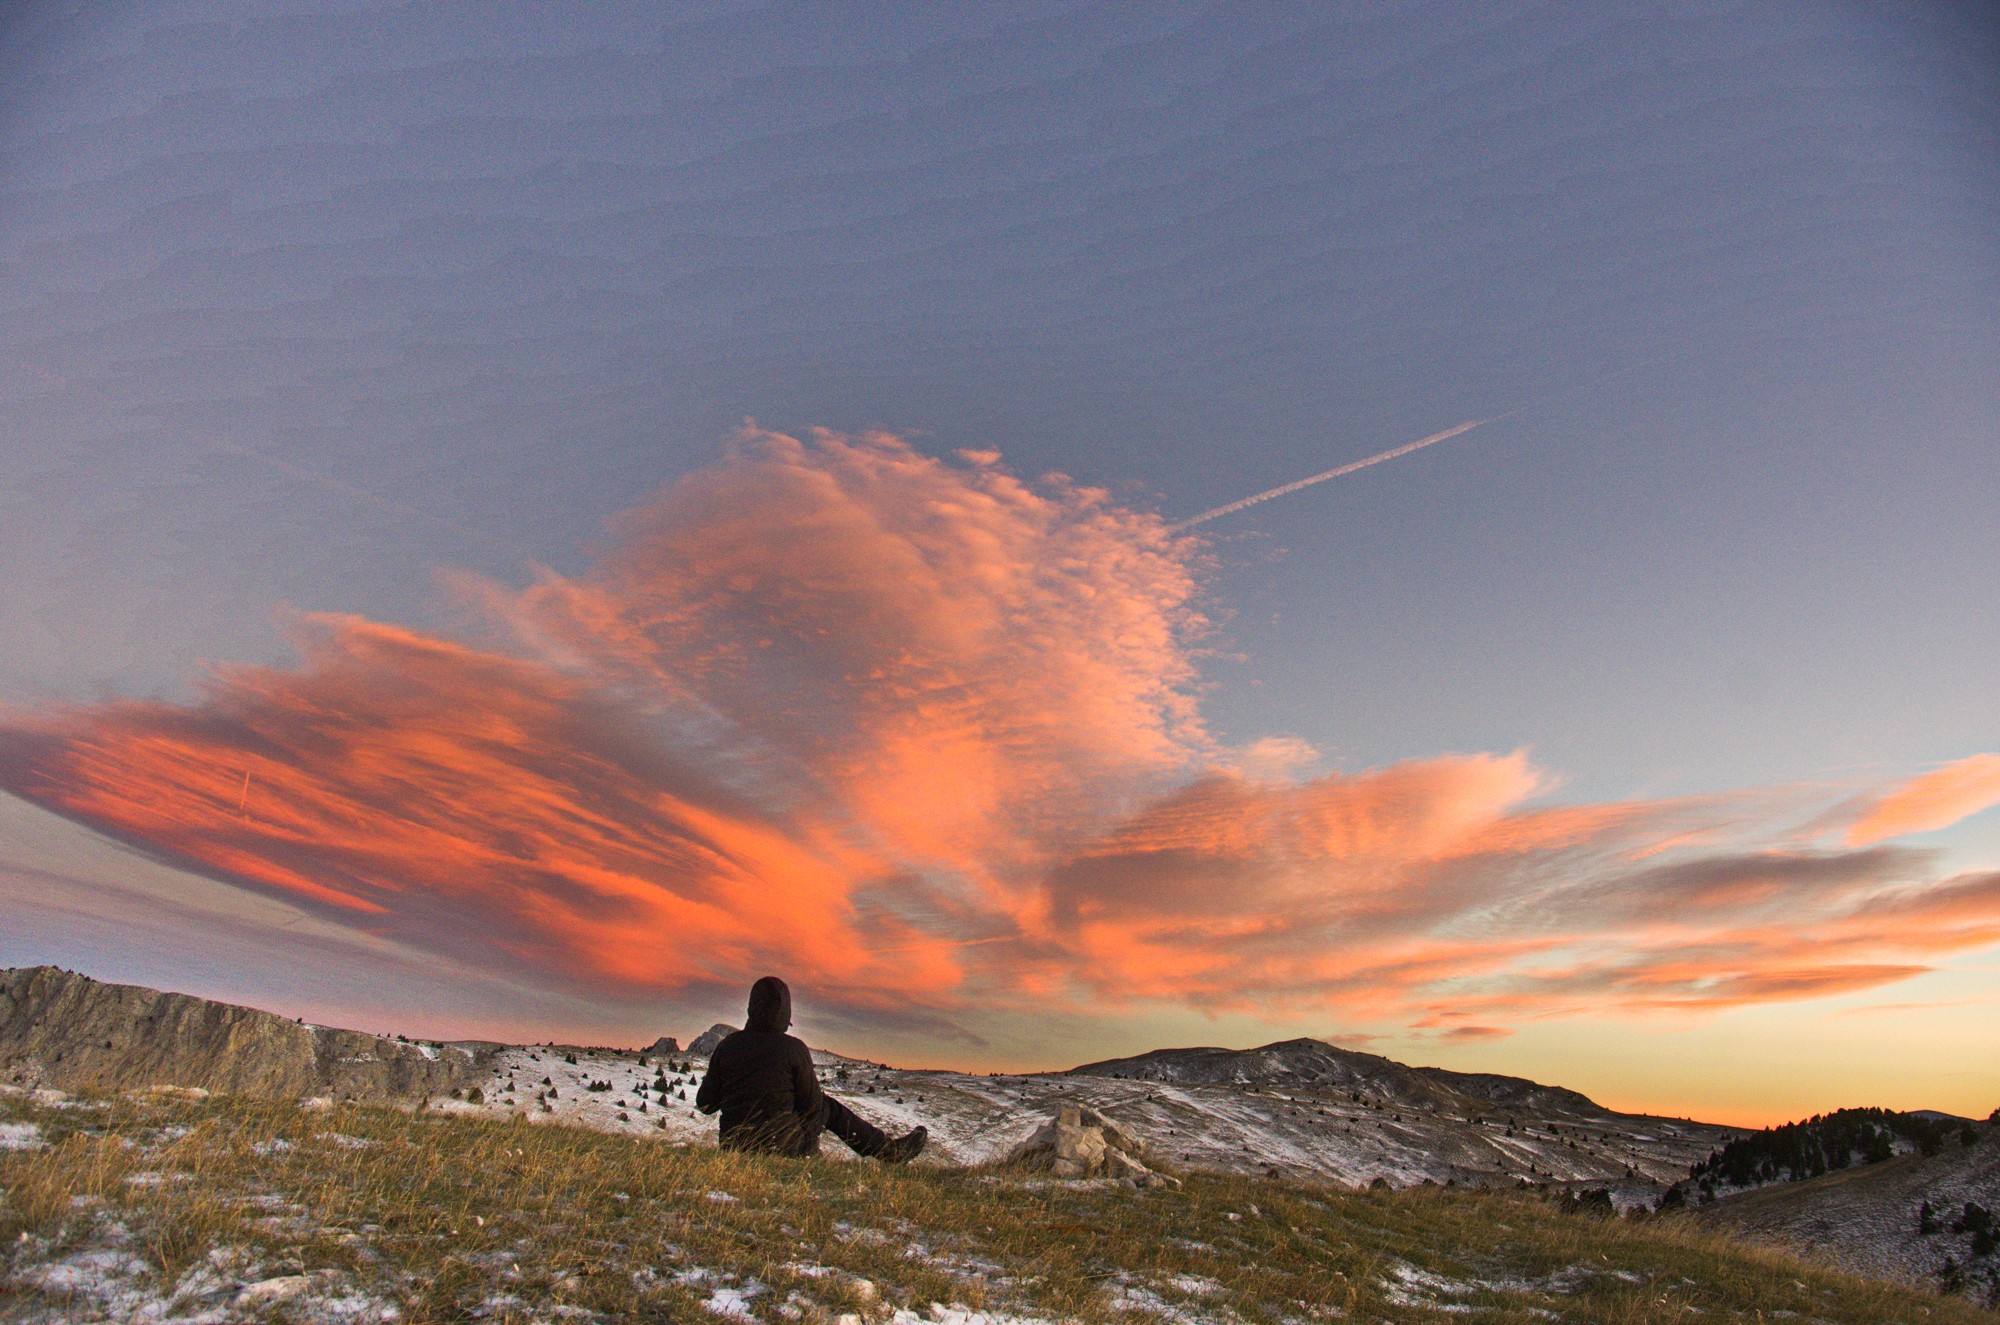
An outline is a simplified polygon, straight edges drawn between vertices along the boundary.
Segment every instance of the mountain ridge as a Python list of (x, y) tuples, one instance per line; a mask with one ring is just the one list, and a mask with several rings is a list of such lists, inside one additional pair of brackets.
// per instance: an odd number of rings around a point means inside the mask
[[(1059, 1072), (987, 1075), (898, 1069), (818, 1051), (813, 1055), (824, 1086), (887, 1131), (929, 1127), (935, 1162), (979, 1165), (997, 1160), (1057, 1109), (1075, 1104), (1096, 1108), (1155, 1141), (1163, 1161), (1187, 1171), (1289, 1176), (1344, 1185), (1613, 1188), (1620, 1204), (1647, 1204), (1737, 1131), (1702, 1123), (1617, 1114), (1574, 1092), (1510, 1077), (1419, 1068), (1314, 1040), (1291, 1040), (1252, 1049), (1168, 1049)], [(692, 1144), (713, 1143), (714, 1123), (691, 1108), (702, 1054), (581, 1046), (420, 1043), (304, 1025), (266, 1012), (130, 986), (109, 985), (47, 967), (0, 973), (0, 991), (43, 990), (40, 1013), (26, 1012), (18, 992), (0, 993), (0, 1083), (127, 1090), (169, 1084), (267, 1097), (334, 1096), (587, 1127)]]
[(260, 1097), (316, 1097), (406, 1103), (462, 1088), (482, 1071), (491, 1048), (472, 1042), (443, 1046), (417, 1044), (345, 1029), (316, 1026), (254, 1008), (140, 986), (105, 982), (52, 966), (0, 969), (0, 1076), (10, 1084), (43, 1086), (69, 1091), (82, 1089), (127, 1090), (167, 1086)]
[(1581, 1093), (1519, 1077), (1490, 1073), (1465, 1073), (1437, 1067), (1412, 1067), (1396, 1060), (1309, 1037), (1298, 1037), (1241, 1050), (1212, 1046), (1158, 1049), (1127, 1057), (1099, 1061), (1068, 1069), (1068, 1074), (1102, 1076), (1125, 1079), (1232, 1084), (1285, 1081), (1343, 1089), (1408, 1105), (1482, 1102), (1489, 1107), (1560, 1107), (1568, 1112), (1610, 1115), (1614, 1112)]

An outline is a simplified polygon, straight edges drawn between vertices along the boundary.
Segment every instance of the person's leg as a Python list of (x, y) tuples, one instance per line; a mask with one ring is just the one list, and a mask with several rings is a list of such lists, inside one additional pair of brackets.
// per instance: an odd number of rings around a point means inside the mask
[(824, 1128), (846, 1143), (856, 1154), (866, 1157), (877, 1156), (888, 1144), (890, 1138), (881, 1130), (857, 1115), (838, 1100), (826, 1095), (824, 1099), (823, 1122)]

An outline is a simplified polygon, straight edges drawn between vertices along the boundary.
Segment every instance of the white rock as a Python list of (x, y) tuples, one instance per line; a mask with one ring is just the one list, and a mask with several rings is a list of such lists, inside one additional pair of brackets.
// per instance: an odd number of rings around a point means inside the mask
[(1130, 1178), (1135, 1179), (1147, 1175), (1150, 1171), (1145, 1166), (1122, 1151), (1112, 1149), (1105, 1154), (1104, 1168), (1107, 1175), (1114, 1178)]
[(1071, 1126), (1066, 1123), (1058, 1123), (1054, 1149), (1057, 1159), (1079, 1163), (1087, 1173), (1102, 1164), (1108, 1148), (1101, 1129), (1079, 1125)]
[(291, 1299), (311, 1289), (311, 1279), (305, 1275), (289, 1275), (262, 1280), (245, 1286), (236, 1296), (233, 1304), (238, 1308), (250, 1308), (264, 1306)]

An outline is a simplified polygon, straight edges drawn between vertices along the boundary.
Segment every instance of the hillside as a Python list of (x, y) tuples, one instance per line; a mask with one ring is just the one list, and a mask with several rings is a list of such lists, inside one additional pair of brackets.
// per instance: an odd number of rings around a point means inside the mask
[(1133, 1057), (1092, 1063), (1071, 1069), (1071, 1074), (1183, 1084), (1290, 1085), (1348, 1092), (1370, 1102), (1422, 1109), (1448, 1108), (1477, 1113), (1481, 1108), (1600, 1117), (1608, 1112), (1581, 1093), (1510, 1076), (1459, 1072), (1433, 1067), (1412, 1068), (1383, 1056), (1345, 1049), (1317, 1039), (1301, 1038), (1244, 1050), (1209, 1047), (1157, 1050)]
[(5, 1088), (0, 1101), (0, 1318), (23, 1325), (95, 1320), (284, 1321), (307, 1325), (406, 1320), (802, 1322), (806, 1325), (1297, 1325), (1325, 1321), (1414, 1322), (1466, 1315), (1503, 1325), (1550, 1321), (1812, 1320), (1828, 1325), (1972, 1325), (1993, 1319), (1964, 1302), (1852, 1277), (1672, 1220), (1609, 1221), (1517, 1193), (1345, 1191), (1278, 1180), (1191, 1176), (1182, 1190), (1135, 1191), (1107, 1181), (1061, 1181), (1013, 1171), (780, 1160), (510, 1119), (452, 1117), (371, 1107), (138, 1095), (91, 1101)]
[[(1002, 1156), (1062, 1104), (1097, 1107), (1144, 1135), (1180, 1170), (1275, 1175), (1345, 1184), (1612, 1187), (1622, 1205), (1646, 1204), (1736, 1132), (1703, 1124), (1616, 1114), (1571, 1091), (1510, 1078), (1419, 1069), (1309, 1039), (1247, 1050), (1176, 1049), (1054, 1073), (999, 1076), (900, 1070), (816, 1052), (823, 1083), (885, 1129), (931, 1128), (930, 1164), (979, 1164)], [(62, 1088), (179, 1085), (278, 1099), (313, 1096), (408, 1102), (428, 1096), (436, 1109), (568, 1124), (677, 1141), (710, 1143), (715, 1125), (691, 1107), (705, 1057), (578, 1046), (417, 1045), (301, 1024), (253, 1010), (35, 968), (7, 974), (0, 988), (22, 991), (0, 1007), (0, 1080)], [(716, 1026), (694, 1042), (718, 1041)]]
[(98, 981), (50, 966), (0, 970), (0, 1082), (57, 1088), (118, 1090), (165, 1085), (260, 1097), (414, 1101), (464, 1086), (482, 1071), (485, 1054), (479, 1047), (417, 1045), (351, 1031), (308, 1025), (262, 1011), (186, 995)]
[[(1149, 1139), (1179, 1170), (1281, 1176), (1346, 1184), (1512, 1186), (1521, 1183), (1617, 1188), (1622, 1203), (1647, 1203), (1735, 1132), (1703, 1124), (1621, 1115), (1602, 1110), (1502, 1114), (1490, 1103), (1418, 1078), (1426, 1094), (1416, 1104), (1381, 1102), (1395, 1097), (1361, 1079), (1336, 1089), (1286, 1076), (1258, 1077), (1252, 1069), (1269, 1056), (1253, 1049), (1240, 1080), (1171, 1084), (1085, 1072), (995, 1076), (900, 1070), (837, 1060), (821, 1064), (822, 1082), (862, 1114), (891, 1132), (927, 1125), (933, 1136), (926, 1162), (967, 1165), (998, 1159), (1062, 1104), (1096, 1107)], [(581, 1048), (507, 1047), (495, 1051), (475, 1101), (443, 1100), (435, 1108), (563, 1123), (692, 1142), (712, 1140), (714, 1123), (691, 1109), (704, 1060), (687, 1055), (642, 1063), (637, 1053)]]
[(2000, 1214), (2000, 1124), (1965, 1124), (1975, 1139), (1968, 1146), (1955, 1125), (1931, 1154), (1919, 1148), (1875, 1162), (1840, 1168), (1809, 1179), (1771, 1184), (1692, 1207), (1702, 1220), (1812, 1252), (1857, 1273), (1915, 1283), (1956, 1287), (1974, 1297), (2000, 1306), (2000, 1251), (1991, 1232), (1982, 1239), (1978, 1227), (1993, 1229), (1992, 1217)]

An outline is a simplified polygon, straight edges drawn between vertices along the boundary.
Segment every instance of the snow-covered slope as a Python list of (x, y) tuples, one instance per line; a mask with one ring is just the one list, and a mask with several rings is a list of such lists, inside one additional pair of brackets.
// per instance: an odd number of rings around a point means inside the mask
[[(1065, 1073), (1001, 1076), (899, 1070), (818, 1054), (824, 1086), (891, 1133), (926, 1125), (933, 1136), (926, 1162), (972, 1164), (998, 1160), (1054, 1110), (1072, 1102), (1098, 1108), (1142, 1134), (1165, 1165), (1186, 1170), (1280, 1174), (1357, 1185), (1435, 1182), (1469, 1186), (1511, 1185), (1519, 1181), (1642, 1189), (1672, 1181), (1734, 1133), (1701, 1123), (1615, 1114), (1572, 1092), (1527, 1083), (1478, 1095), (1422, 1070), (1306, 1040), (1258, 1049), (1162, 1051), (1120, 1064), (1094, 1064)], [(611, 1049), (507, 1048), (496, 1053), (478, 1105), (452, 1099), (434, 1107), (525, 1116), (688, 1143), (712, 1141), (715, 1122), (693, 1112), (692, 1099), (707, 1061), (693, 1054), (657, 1059)], [(664, 1062), (664, 1091), (654, 1084)], [(829, 1138), (828, 1154), (846, 1153)]]

